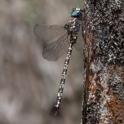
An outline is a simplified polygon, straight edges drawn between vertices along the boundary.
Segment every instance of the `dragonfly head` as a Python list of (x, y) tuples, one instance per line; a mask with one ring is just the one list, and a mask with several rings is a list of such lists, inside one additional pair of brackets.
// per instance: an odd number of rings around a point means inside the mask
[(82, 15), (82, 10), (79, 8), (73, 8), (71, 13), (71, 17), (80, 18)]

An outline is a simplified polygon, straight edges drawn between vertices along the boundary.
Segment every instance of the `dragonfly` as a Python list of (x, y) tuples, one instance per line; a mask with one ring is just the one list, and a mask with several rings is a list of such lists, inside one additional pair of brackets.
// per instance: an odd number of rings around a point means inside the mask
[[(57, 25), (41, 25), (37, 24), (35, 25), (33, 30), (36, 37), (39, 42), (40, 40), (40, 45), (41, 45), (43, 49), (42, 52), (43, 57), (48, 60), (54, 61), (56, 60), (66, 52), (66, 48), (67, 50), (67, 54), (64, 62), (64, 66), (61, 75), (61, 77), (57, 94), (57, 97), (56, 102), (54, 106), (52, 111), (55, 116), (59, 114), (59, 111), (62, 100), (64, 88), (66, 78), (69, 64), (72, 52), (72, 51), (74, 44), (76, 44), (78, 38), (81, 25), (82, 16), (83, 12), (83, 10), (79, 8), (73, 8), (71, 13), (70, 18), (67, 23), (63, 26)], [(51, 37), (55, 37), (52, 39), (51, 41)], [(51, 42), (48, 42), (49, 41)]]

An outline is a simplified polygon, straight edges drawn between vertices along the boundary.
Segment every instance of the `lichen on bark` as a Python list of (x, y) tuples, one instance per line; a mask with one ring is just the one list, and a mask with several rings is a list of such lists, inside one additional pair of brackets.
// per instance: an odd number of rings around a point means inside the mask
[(123, 108), (124, 100), (124, 90), (123, 92), (124, 86), (124, 11), (123, 9), (124, 1), (120, 0), (85, 0), (85, 4), (84, 6), (85, 11), (83, 23), (83, 33), (85, 44), (85, 51), (84, 49), (85, 57), (86, 78), (85, 85), (85, 91), (83, 104), (82, 119), (82, 123), (85, 124), (123, 124), (124, 122), (123, 117), (124, 119), (124, 106)]

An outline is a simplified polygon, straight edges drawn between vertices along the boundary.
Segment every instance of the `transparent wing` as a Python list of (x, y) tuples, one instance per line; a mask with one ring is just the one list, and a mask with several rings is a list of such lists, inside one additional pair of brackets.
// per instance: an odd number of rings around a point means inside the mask
[(58, 38), (58, 39), (51, 43), (43, 47), (43, 53), (42, 53), (44, 58), (48, 60), (50, 60), (54, 61), (58, 59), (60, 57), (67, 52), (67, 50), (69, 43), (67, 38), (67, 34), (63, 34), (63, 35)]
[(54, 61), (58, 59), (61, 56), (67, 51), (68, 43), (69, 45), (67, 33), (66, 32), (63, 27), (64, 26), (54, 25), (40, 25), (36, 24), (34, 27), (34, 34), (36, 35), (38, 43), (42, 46), (43, 51), (42, 52), (43, 57), (48, 60)]
[(36, 24), (34, 27), (34, 33), (37, 38), (37, 39), (40, 43), (41, 44), (47, 44), (51, 42), (57, 37), (58, 37), (66, 32), (64, 29), (64, 27), (59, 25), (42, 25)]

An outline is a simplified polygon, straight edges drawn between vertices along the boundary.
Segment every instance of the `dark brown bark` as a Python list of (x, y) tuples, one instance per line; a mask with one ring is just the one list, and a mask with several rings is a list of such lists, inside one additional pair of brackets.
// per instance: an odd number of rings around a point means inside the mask
[(123, 9), (124, 3), (122, 0), (85, 0), (84, 4), (85, 14), (84, 12), (83, 23), (83, 34), (85, 43), (84, 55), (85, 53), (85, 61), (86, 75), (83, 106), (82, 117), (82, 123), (85, 124), (124, 124), (124, 68), (124, 13)]

